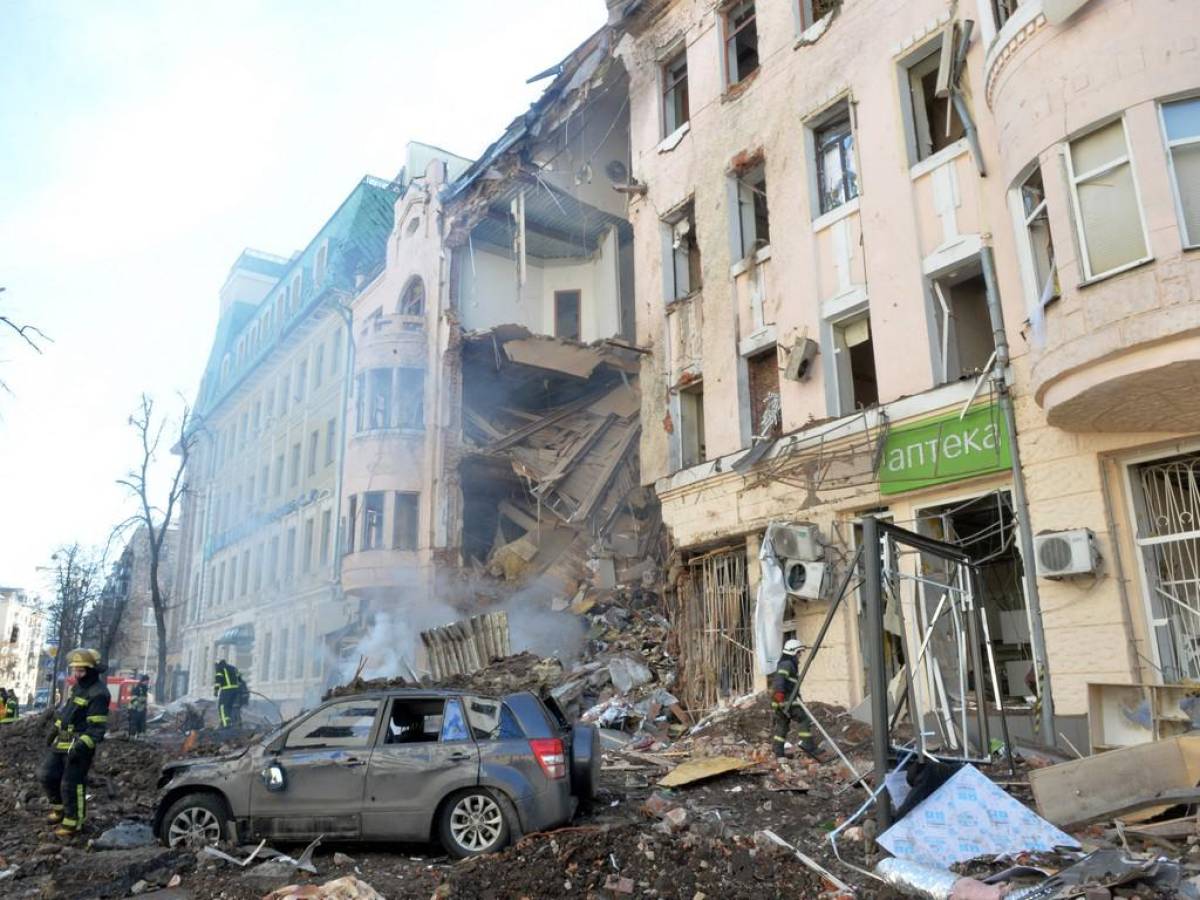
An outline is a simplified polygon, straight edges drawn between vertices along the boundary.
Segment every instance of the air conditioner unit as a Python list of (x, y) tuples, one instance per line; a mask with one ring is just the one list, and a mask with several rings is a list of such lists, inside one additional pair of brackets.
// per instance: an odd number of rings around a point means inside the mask
[(1093, 533), (1087, 528), (1042, 534), (1034, 537), (1034, 550), (1036, 561), (1037, 576), (1054, 579), (1077, 575), (1092, 574), (1097, 571), (1099, 556)]
[(796, 340), (788, 355), (787, 364), (783, 374), (786, 379), (794, 381), (804, 381), (811, 375), (812, 363), (819, 349), (818, 343), (806, 337), (801, 337)]
[(794, 560), (787, 560), (784, 564), (784, 582), (787, 592), (794, 597), (806, 600), (818, 600), (824, 596), (824, 588), (826, 564), (821, 562)]
[(771, 530), (771, 542), (775, 556), (781, 560), (819, 561), (825, 558), (817, 527), (811, 524), (774, 525)]

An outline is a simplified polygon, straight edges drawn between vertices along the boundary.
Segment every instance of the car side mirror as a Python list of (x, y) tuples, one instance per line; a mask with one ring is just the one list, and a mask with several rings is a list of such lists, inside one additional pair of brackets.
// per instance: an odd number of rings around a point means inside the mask
[(264, 785), (269, 792), (283, 792), (286, 788), (286, 773), (282, 766), (277, 763), (272, 763), (262, 770), (261, 777)]

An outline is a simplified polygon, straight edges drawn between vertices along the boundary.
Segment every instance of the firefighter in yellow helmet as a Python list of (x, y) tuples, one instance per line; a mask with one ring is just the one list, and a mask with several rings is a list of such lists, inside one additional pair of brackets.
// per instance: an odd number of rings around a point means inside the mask
[(61, 837), (69, 837), (81, 831), (86, 815), (86, 798), (87, 778), (97, 747), (105, 736), (111, 697), (102, 677), (104, 669), (97, 651), (89, 649), (75, 649), (67, 655), (67, 668), (75, 683), (56, 715), (54, 725), (47, 738), (49, 749), (40, 771), (40, 779), (50, 803), (49, 821), (58, 825), (55, 834)]

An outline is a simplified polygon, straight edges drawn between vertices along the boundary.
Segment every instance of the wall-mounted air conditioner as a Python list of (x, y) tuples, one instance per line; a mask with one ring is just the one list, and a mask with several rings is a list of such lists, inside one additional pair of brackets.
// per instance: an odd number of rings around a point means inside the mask
[(819, 561), (824, 559), (824, 551), (816, 525), (810, 524), (774, 525), (771, 530), (772, 549), (779, 560)]
[(1090, 529), (1083, 528), (1042, 534), (1034, 537), (1034, 552), (1036, 560), (1036, 572), (1039, 577), (1054, 579), (1078, 575), (1093, 574), (1097, 571), (1100, 559), (1094, 536)]
[(823, 598), (826, 569), (826, 564), (821, 562), (794, 560), (787, 560), (784, 564), (784, 583), (788, 594), (803, 600), (818, 600)]

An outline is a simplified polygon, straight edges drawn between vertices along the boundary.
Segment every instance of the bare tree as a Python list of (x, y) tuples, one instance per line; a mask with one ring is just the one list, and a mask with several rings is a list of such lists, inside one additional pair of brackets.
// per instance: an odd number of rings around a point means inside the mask
[[(52, 342), (50, 338), (37, 327), (29, 324), (19, 324), (7, 316), (0, 315), (0, 324), (14, 332), (37, 353), (42, 354), (42, 349), (38, 341)], [(0, 388), (8, 389), (6, 384), (0, 379)], [(0, 287), (0, 294), (5, 291), (5, 287)]]
[(187, 463), (195, 439), (189, 407), (185, 404), (177, 425), (177, 436), (170, 450), (178, 455), (178, 462), (162, 507), (151, 500), (155, 493), (150, 483), (151, 470), (159, 455), (168, 423), (165, 417), (156, 420), (153, 400), (143, 393), (139, 408), (127, 420), (139, 438), (141, 458), (137, 467), (117, 482), (128, 489), (138, 502), (139, 510), (125, 524), (145, 528), (148, 537), (149, 585), (156, 626), (157, 646), (157, 669), (155, 679), (155, 697), (165, 697), (167, 644), (166, 617), (167, 598), (160, 584), (160, 568), (166, 536), (186, 489), (185, 479)]
[(54, 579), (54, 594), (43, 606), (47, 619), (47, 630), (58, 643), (52, 670), (51, 707), (58, 701), (59, 675), (63, 672), (63, 664), (67, 653), (81, 642), (86, 617), (96, 598), (103, 569), (103, 560), (100, 554), (88, 550), (77, 543), (59, 548), (52, 556)]

